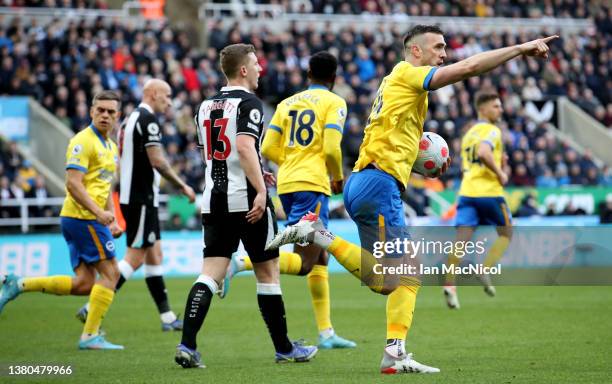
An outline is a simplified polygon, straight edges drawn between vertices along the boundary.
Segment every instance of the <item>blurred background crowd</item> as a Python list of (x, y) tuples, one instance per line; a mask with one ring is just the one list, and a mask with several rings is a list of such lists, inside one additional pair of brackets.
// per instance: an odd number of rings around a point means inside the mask
[[(0, 94), (32, 96), (76, 133), (90, 123), (88, 104), (95, 93), (103, 89), (118, 90), (122, 95), (124, 116), (130, 113), (142, 97), (142, 86), (147, 79), (153, 77), (167, 80), (173, 88), (173, 108), (161, 118), (165, 148), (173, 165), (195, 189), (202, 190), (203, 172), (195, 142), (194, 112), (201, 101), (216, 92), (225, 82), (218, 64), (218, 52), (227, 44), (245, 42), (254, 44), (263, 70), (258, 94), (268, 105), (268, 119), (278, 101), (307, 87), (306, 73), (309, 56), (318, 50), (328, 50), (338, 57), (340, 65), (334, 91), (347, 100), (349, 110), (342, 145), (347, 176), (356, 160), (371, 102), (381, 80), (403, 56), (401, 40), (404, 30), (376, 28), (360, 31), (350, 26), (335, 34), (329, 25), (324, 29), (290, 27), (279, 34), (262, 27), (242, 34), (238, 25), (229, 25), (219, 20), (209, 22), (209, 48), (203, 52), (194, 49), (186, 32), (151, 23), (140, 28), (114, 21), (99, 19), (94, 22), (57, 20), (45, 25), (26, 25), (15, 18), (10, 24), (0, 23)], [(425, 130), (439, 133), (446, 139), (454, 155), (451, 170), (440, 180), (425, 180), (414, 176), (407, 198), (420, 214), (424, 214), (427, 203), (423, 189), (456, 189), (460, 180), (460, 137), (477, 118), (473, 105), (473, 95), (481, 88), (496, 88), (500, 94), (505, 112), (500, 126), (509, 160), (506, 171), (510, 176), (509, 186), (553, 187), (573, 184), (612, 186), (612, 171), (608, 166), (598, 167), (588, 150), (579, 153), (550, 133), (554, 118), (543, 113), (546, 102), (565, 95), (605, 126), (612, 129), (612, 64), (612, 9), (599, 2), (554, 0), (538, 1), (426, 1), (415, 4), (387, 0), (339, 1), (276, 1), (293, 12), (312, 12), (342, 14), (394, 14), (455, 16), (554, 17), (594, 17), (596, 29), (579, 35), (567, 36), (554, 42), (549, 61), (538, 61), (530, 58), (514, 60), (490, 73), (430, 93), (429, 112)], [(448, 64), (480, 52), (526, 41), (554, 31), (543, 30), (538, 34), (510, 31), (503, 33), (446, 33)], [(2, 197), (40, 194), (45, 182), (18, 154), (13, 143), (3, 143), (0, 164), (0, 191)], [(104, 7), (105, 1), (0, 1), (0, 5), (19, 6)]]

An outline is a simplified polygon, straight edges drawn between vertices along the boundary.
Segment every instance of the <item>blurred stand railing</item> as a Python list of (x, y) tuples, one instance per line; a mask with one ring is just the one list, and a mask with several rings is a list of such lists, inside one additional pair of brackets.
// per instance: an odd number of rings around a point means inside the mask
[(72, 8), (21, 7), (0, 7), (0, 22), (5, 25), (9, 25), (12, 18), (17, 18), (26, 23), (31, 25), (33, 20), (39, 26), (44, 25), (53, 20), (94, 20), (101, 18), (125, 21), (137, 26), (142, 26), (147, 22), (162, 23), (166, 23), (166, 18), (162, 17), (154, 19), (148, 19), (143, 16), (143, 10), (157, 6), (137, 1), (128, 1), (123, 4), (121, 9), (94, 9)]
[(286, 12), (283, 6), (274, 4), (242, 3), (235, 1), (226, 4), (205, 2), (201, 5), (198, 13), (199, 19), (205, 22), (211, 19), (223, 19), (228, 27), (232, 21), (239, 21), (239, 26), (242, 31), (248, 31), (255, 27), (264, 27), (271, 31), (285, 31), (292, 25), (336, 32), (348, 26), (359, 29), (376, 29), (380, 28), (387, 31), (398, 27), (402, 33), (414, 24), (438, 24), (443, 30), (451, 32), (465, 32), (486, 33), (496, 31), (501, 33), (510, 31), (521, 32), (540, 32), (544, 30), (550, 33), (572, 34), (595, 29), (594, 22), (589, 19), (557, 18), (507, 18), (493, 17), (487, 18), (469, 17), (410, 16), (405, 14), (383, 15), (361, 14), (355, 15), (331, 14), (291, 13)]
[[(0, 200), (0, 210), (13, 207), (18, 208), (19, 212), (18, 217), (0, 218), (0, 227), (20, 227), (22, 233), (28, 233), (32, 227), (39, 226), (60, 225), (59, 211), (60, 211), (64, 201), (64, 197), (50, 197), (41, 199), (37, 198), (8, 199), (4, 200)], [(159, 217), (162, 222), (169, 220), (169, 214), (166, 205), (171, 195), (160, 195), (159, 200), (160, 204), (159, 209)], [(56, 213), (53, 217), (49, 217), (31, 216), (30, 208), (43, 208), (41, 207), (50, 208)]]

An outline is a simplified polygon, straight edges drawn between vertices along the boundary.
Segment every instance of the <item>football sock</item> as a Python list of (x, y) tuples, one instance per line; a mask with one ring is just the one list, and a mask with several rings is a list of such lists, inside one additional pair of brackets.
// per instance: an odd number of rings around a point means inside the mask
[(85, 337), (99, 334), (99, 329), (103, 318), (112, 302), (114, 297), (114, 290), (105, 287), (99, 284), (95, 284), (91, 290), (89, 302), (89, 312), (84, 326), (83, 335)]
[(124, 259), (118, 262), (118, 268), (120, 272), (120, 277), (116, 285), (115, 290), (116, 291), (118, 291), (126, 281), (130, 279), (130, 278), (134, 272), (134, 270), (130, 264), (126, 261)]
[[(296, 253), (290, 252), (285, 252), (281, 251), (279, 258), (279, 268), (281, 274), (294, 275), (298, 275), (301, 269), (302, 265), (302, 260), (300, 256)], [(240, 256), (238, 261), (240, 270), (253, 270), (253, 266), (251, 261), (248, 256)]]
[(332, 328), (330, 316), (330, 298), (329, 289), (328, 270), (327, 266), (321, 265), (314, 265), (311, 271), (307, 276), (307, 280), (311, 295), (312, 303), (318, 330), (321, 331)]
[[(384, 274), (374, 274), (374, 265), (379, 264), (377, 259), (372, 254), (366, 250), (337, 236), (333, 236), (333, 239), (326, 248), (335, 257), (338, 262), (354, 276), (359, 279), (374, 291), (380, 293), (383, 286)], [(317, 238), (315, 233), (315, 239)]]
[(161, 265), (149, 265), (145, 264), (144, 269), (146, 283), (152, 297), (156, 304), (159, 313), (162, 314), (170, 311), (167, 294), (167, 292), (162, 274), (163, 270)]
[(261, 314), (266, 324), (276, 352), (283, 353), (290, 353), (293, 347), (287, 336), (287, 328), (284, 304), (280, 284), (275, 284), (257, 283), (257, 298)]
[(419, 287), (417, 283), (410, 285), (404, 285), (407, 279), (400, 278), (401, 283), (387, 298), (386, 310), (387, 326), (387, 339), (400, 339), (404, 340), (407, 336), (408, 331), (411, 325), (416, 301), (416, 297)]
[(205, 275), (200, 275), (190, 290), (186, 304), (181, 344), (193, 350), (197, 348), (196, 338), (197, 334), (201, 328), (209, 309), (212, 298), (218, 288), (216, 281), (210, 277)]
[(72, 285), (72, 276), (56, 275), (58, 276), (38, 277), (31, 277), (21, 278), (19, 281), (19, 286), (23, 292), (33, 292), (35, 291), (59, 295), (68, 295), (71, 293)]
[(485, 267), (490, 267), (497, 263), (501, 258), (508, 247), (510, 243), (510, 239), (505, 236), (499, 236), (495, 241), (491, 247), (483, 263)]
[(400, 338), (390, 338), (392, 339), (387, 339), (386, 344), (385, 351), (393, 357), (398, 358), (402, 358), (406, 354), (405, 347), (405, 343), (404, 339)]

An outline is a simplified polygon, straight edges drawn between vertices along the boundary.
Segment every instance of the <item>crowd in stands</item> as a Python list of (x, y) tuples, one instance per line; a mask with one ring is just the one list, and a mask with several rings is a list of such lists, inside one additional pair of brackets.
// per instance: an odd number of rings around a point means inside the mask
[[(193, 47), (186, 32), (146, 23), (142, 30), (121, 22), (98, 19), (94, 22), (57, 20), (45, 26), (23, 24), (18, 18), (7, 25), (0, 25), (0, 94), (32, 96), (76, 132), (89, 124), (88, 104), (94, 94), (103, 89), (113, 89), (122, 93), (124, 117), (139, 103), (144, 82), (151, 77), (162, 78), (170, 83), (174, 92), (174, 108), (161, 118), (165, 148), (173, 164), (196, 190), (203, 187), (203, 171), (195, 141), (193, 116), (199, 102), (214, 93), (225, 82), (218, 64), (218, 51), (227, 44), (245, 42), (255, 44), (263, 71), (258, 93), (272, 108), (282, 99), (305, 88), (307, 84), (306, 72), (309, 55), (319, 50), (329, 50), (339, 58), (340, 67), (334, 91), (347, 100), (349, 111), (342, 144), (347, 176), (356, 159), (370, 105), (380, 81), (403, 56), (401, 38), (404, 31), (397, 28), (359, 31), (349, 27), (336, 34), (327, 29), (322, 30), (293, 27), (283, 33), (273, 33), (264, 27), (241, 33), (239, 26), (211, 20), (209, 24), (209, 48), (202, 53)], [(485, 76), (472, 78), (464, 82), (430, 93), (430, 109), (425, 130), (437, 132), (445, 138), (454, 154), (452, 166), (441, 182), (415, 178), (411, 187), (418, 191), (425, 187), (436, 189), (457, 188), (460, 177), (460, 139), (462, 132), (477, 119), (473, 105), (473, 94), (480, 89), (495, 88), (500, 94), (505, 111), (501, 127), (509, 159), (507, 169), (511, 186), (551, 187), (572, 184), (612, 186), (612, 170), (598, 168), (588, 151), (580, 154), (550, 134), (548, 127), (553, 121), (540, 115), (538, 108), (526, 108), (526, 102), (538, 106), (563, 94), (608, 127), (612, 127), (612, 84), (610, 58), (612, 54), (612, 25), (609, 19), (597, 22), (597, 29), (577, 35), (564, 36), (553, 43), (550, 60), (542, 61), (529, 58), (515, 60)], [(539, 36), (518, 31), (505, 33), (450, 33), (446, 35), (448, 64), (482, 51), (522, 42)], [(446, 14), (452, 14), (460, 2), (474, 5), (463, 10), (470, 15), (479, 4), (491, 8), (496, 16), (521, 16), (530, 14), (534, 1), (516, 2), (478, 1), (421, 2), (419, 13), (428, 3), (433, 10), (444, 4)], [(350, 4), (352, 13), (359, 13), (373, 4), (381, 10), (403, 6), (404, 2), (384, 1), (339, 2), (314, 0), (311, 4), (314, 10), (325, 10)], [(552, 0), (542, 8), (546, 14), (550, 2), (558, 16), (572, 16), (609, 14), (610, 10), (602, 7), (594, 8), (587, 2), (577, 2), (577, 7), (566, 7), (564, 0)], [(10, 185), (24, 183), (15, 179), (15, 166), (10, 173), (4, 160), (4, 173)], [(416, 201), (418, 213), (423, 213), (426, 199), (417, 192)], [(407, 12), (411, 14), (413, 6), (408, 6)]]
[(72, 8), (81, 9), (86, 8), (107, 9), (108, 5), (106, 0), (0, 0), (0, 6), (13, 7), (37, 7), (60, 8)]
[(399, 15), (422, 16), (500, 17), (515, 18), (578, 18), (597, 17), (602, 10), (601, 5), (604, 1), (572, 0), (462, 0), (423, 0), (416, 2), (408, 2), (400, 0), (359, 0), (355, 1), (325, 0), (270, 0), (263, 3), (280, 4), (287, 12), (355, 15)]
[[(39, 175), (28, 160), (24, 160), (18, 151), (16, 142), (5, 142), (0, 139), (0, 202), (9, 199), (34, 198), (39, 199), (39, 203), (30, 207), (30, 215), (38, 217), (50, 217), (56, 214), (57, 210), (45, 205), (45, 199), (51, 196), (46, 186), (46, 182), (43, 176)], [(20, 207), (16, 206), (0, 206), (0, 218), (20, 217)]]

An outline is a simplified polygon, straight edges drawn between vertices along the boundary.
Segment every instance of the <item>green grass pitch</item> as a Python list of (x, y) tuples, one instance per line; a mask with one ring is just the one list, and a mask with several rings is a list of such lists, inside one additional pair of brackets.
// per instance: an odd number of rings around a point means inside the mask
[[(612, 349), (612, 287), (498, 287), (498, 297), (491, 299), (478, 287), (460, 287), (461, 311), (451, 311), (446, 308), (440, 287), (425, 287), (421, 289), (407, 346), (418, 361), (439, 367), (442, 372), (436, 375), (400, 375), (383, 378), (378, 372), (385, 335), (385, 299), (363, 287), (348, 274), (332, 274), (330, 278), (332, 301), (332, 320), (338, 333), (357, 342), (358, 348), (351, 350), (320, 351), (311, 363), (278, 365), (274, 363), (272, 346), (256, 303), (254, 278), (249, 276), (235, 278), (229, 297), (224, 300), (215, 299), (199, 337), (199, 347), (208, 369), (183, 370), (173, 362), (175, 346), (180, 341), (180, 333), (162, 333), (154, 305), (142, 280), (129, 281), (117, 296), (104, 322), (109, 341), (126, 345), (125, 351), (79, 351), (75, 348), (82, 326), (73, 316), (85, 298), (52, 296), (35, 293), (24, 294), (6, 306), (0, 317), (0, 362), (3, 372), (0, 382), (149, 383), (365, 383), (382, 382), (443, 383), (600, 383), (609, 381), (612, 364), (609, 353)], [(317, 334), (305, 278), (283, 277), (283, 286), (290, 336), (315, 342)], [(19, 363), (72, 365), (72, 377), (6, 377), (6, 365)], [(167, 279), (173, 309), (182, 313), (186, 296), (193, 279)]]

